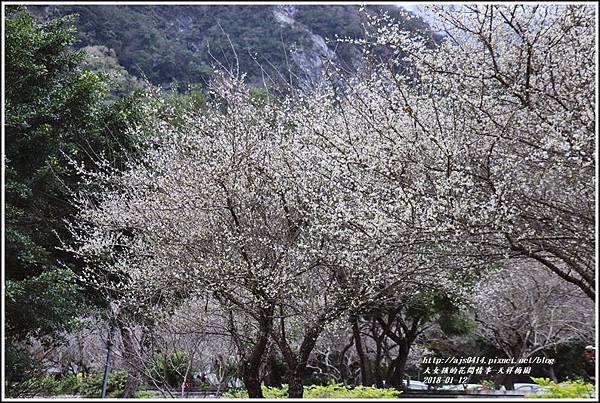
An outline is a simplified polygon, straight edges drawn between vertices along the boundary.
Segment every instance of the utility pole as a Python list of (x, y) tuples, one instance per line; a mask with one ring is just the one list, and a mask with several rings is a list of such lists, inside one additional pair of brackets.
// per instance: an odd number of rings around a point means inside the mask
[(105, 365), (103, 379), (101, 398), (105, 398), (106, 396), (107, 386), (109, 374), (109, 368), (111, 352), (113, 343), (114, 321), (111, 320), (110, 325), (107, 343), (107, 352)]

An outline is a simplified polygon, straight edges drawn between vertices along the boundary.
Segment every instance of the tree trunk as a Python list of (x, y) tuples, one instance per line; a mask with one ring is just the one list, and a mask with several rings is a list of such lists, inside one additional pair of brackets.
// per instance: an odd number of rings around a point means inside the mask
[(503, 385), (506, 378), (506, 374), (497, 374), (494, 378), (494, 387), (497, 391)]
[(248, 393), (249, 398), (263, 398), (262, 390), (261, 385), (259, 374), (259, 365), (253, 365), (249, 362), (243, 362), (243, 372), (242, 376), (244, 384)]
[[(318, 321), (317, 324), (307, 330), (303, 338), (298, 354), (295, 354), (285, 338), (285, 332), (281, 332), (281, 337), (274, 337), (279, 347), (287, 366), (287, 377), (289, 388), (288, 396), (291, 398), (301, 398), (303, 395), (303, 382), (306, 368), (308, 364), (309, 357), (316, 343), (318, 337), (322, 331), (324, 321)], [(280, 330), (284, 329), (283, 325)]]
[(392, 362), (393, 366), (393, 370), (388, 378), (388, 383), (391, 387), (399, 389), (404, 387), (403, 380), (404, 378), (405, 368), (410, 348), (410, 346), (405, 343), (398, 344), (399, 349), (398, 356)]
[(363, 348), (361, 336), (357, 318), (352, 319), (352, 328), (354, 339), (355, 346), (357, 353), (359, 357), (360, 364), (361, 378), (361, 382), (363, 386), (369, 386), (369, 368), (367, 359)]
[(140, 384), (141, 380), (140, 370), (143, 364), (141, 362), (139, 355), (139, 351), (133, 330), (123, 322), (119, 322), (119, 329), (123, 346), (123, 357), (126, 364), (128, 374), (124, 389), (123, 398), (134, 398)]
[(375, 342), (376, 346), (375, 358), (374, 358), (372, 374), (374, 378), (375, 383), (378, 388), (383, 388), (384, 384), (382, 366), (383, 353), (385, 337), (385, 333), (378, 337), (377, 330), (377, 322), (374, 318), (371, 327), (372, 336)]
[(273, 387), (281, 388), (283, 383), (282, 371), (278, 364), (278, 358), (273, 348), (268, 355), (268, 363), (267, 365), (268, 369), (268, 373), (264, 380), (265, 385)]
[(353, 336), (348, 343), (342, 350), (340, 353), (338, 360), (338, 364), (337, 365), (339, 369), (341, 379), (346, 379), (349, 375), (348, 365), (346, 364), (345, 360), (346, 356), (346, 352), (353, 346), (354, 342)]
[(273, 306), (262, 312), (259, 324), (260, 328), (260, 333), (256, 342), (249, 353), (246, 351), (242, 360), (242, 378), (248, 392), (249, 398), (263, 398), (261, 384), (260, 373), (260, 369), (263, 358), (267, 350), (268, 339), (272, 330), (273, 320)]
[(302, 398), (304, 389), (303, 386), (304, 368), (297, 368), (288, 378), (289, 385), (288, 394), (288, 398)]
[(384, 386), (382, 370), (381, 365), (382, 354), (381, 353), (381, 347), (379, 344), (377, 347), (376, 357), (375, 355), (374, 371), (373, 372), (375, 380), (375, 383), (378, 388), (383, 388)]
[[(263, 397), (261, 385), (260, 372), (260, 368), (263, 356), (266, 350), (269, 333), (265, 332), (260, 337), (256, 344), (254, 345), (248, 358), (242, 360), (242, 377), (250, 398), (261, 398)], [(265, 330), (269, 327), (265, 325)]]

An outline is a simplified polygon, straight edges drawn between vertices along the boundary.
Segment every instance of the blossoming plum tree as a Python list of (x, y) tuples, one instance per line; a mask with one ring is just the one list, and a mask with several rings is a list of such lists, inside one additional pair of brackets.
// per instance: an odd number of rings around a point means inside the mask
[(362, 42), (368, 62), (372, 62), (373, 48), (384, 46), (395, 56), (382, 63), (366, 63), (367, 70), (349, 79), (332, 66), (330, 80), (315, 92), (286, 98), (258, 97), (237, 78), (223, 76), (212, 83), (205, 110), (178, 112), (178, 119), (157, 120), (145, 154), (125, 171), (97, 170), (88, 179), (99, 191), (88, 191), (79, 198), (80, 215), (71, 228), (77, 242), (69, 248), (90, 264), (90, 281), (121, 292), (122, 302), (146, 311), (153, 307), (169, 307), (191, 296), (203, 295), (219, 306), (240, 357), (242, 375), (250, 397), (261, 397), (260, 368), (270, 340), (278, 346), (286, 363), (290, 397), (302, 397), (302, 380), (317, 339), (327, 326), (343, 315), (359, 315), (418, 291), (431, 291), (459, 305), (488, 264), (514, 257), (532, 258), (594, 299), (593, 217), (594, 213), (594, 9), (587, 6), (490, 6), (433, 7), (446, 31), (446, 39), (436, 48), (385, 19), (369, 20), (371, 36)]
[[(535, 356), (552, 354), (552, 349), (576, 342), (587, 344), (594, 336), (593, 303), (574, 285), (563, 281), (545, 269), (537, 262), (514, 262), (487, 277), (479, 284), (477, 292), (473, 294), (472, 303), (475, 309), (476, 320), (479, 324), (475, 333), (516, 361)], [(550, 366), (550, 374), (555, 377)]]
[[(386, 19), (371, 20), (372, 36), (363, 41), (367, 54), (384, 45), (398, 56), (369, 75), (374, 78), (350, 85), (346, 116), (361, 123), (346, 125), (354, 134), (341, 141), (359, 150), (365, 167), (380, 180), (396, 186), (402, 182), (420, 219), (432, 218), (426, 228), (434, 230), (437, 240), (470, 247), (472, 253), (496, 259), (511, 256), (524, 256), (542, 264), (564, 280), (580, 287), (591, 299), (595, 299), (594, 207), (595, 59), (595, 8), (585, 5), (534, 6), (513, 5), (509, 6), (483, 5), (450, 7), (430, 7), (446, 37), (439, 47), (433, 48)], [(371, 133), (368, 141), (357, 146), (358, 131)], [(397, 128), (407, 125), (415, 127), (409, 135)]]

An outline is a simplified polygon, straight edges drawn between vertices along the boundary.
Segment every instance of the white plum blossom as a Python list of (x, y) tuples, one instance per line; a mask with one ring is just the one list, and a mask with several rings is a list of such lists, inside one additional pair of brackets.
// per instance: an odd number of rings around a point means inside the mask
[[(595, 8), (587, 5), (534, 6), (465, 5), (456, 7), (432, 6), (445, 36), (436, 40), (405, 31), (388, 18), (368, 18), (368, 38), (356, 42), (364, 47), (365, 69), (351, 78), (333, 65), (324, 84), (313, 92), (280, 99), (258, 97), (239, 79), (222, 75), (211, 84), (205, 109), (180, 111), (176, 120), (157, 120), (140, 159), (133, 159), (126, 170), (111, 170), (106, 163), (87, 177), (92, 189), (78, 197), (80, 212), (71, 229), (77, 242), (68, 248), (89, 263), (88, 280), (141, 309), (171, 306), (196, 295), (207, 295), (230, 317), (232, 338), (239, 338), (236, 321), (251, 331), (240, 345), (244, 381), (250, 393), (260, 395), (259, 367), (268, 342), (276, 341), (290, 369), (290, 394), (302, 394), (302, 375), (320, 332), (345, 315), (366, 312), (372, 304), (426, 290), (442, 292), (459, 306), (473, 294), (473, 285), (491, 264), (517, 258), (537, 263), (594, 299), (595, 71)], [(386, 50), (387, 60), (376, 61), (380, 49)]]

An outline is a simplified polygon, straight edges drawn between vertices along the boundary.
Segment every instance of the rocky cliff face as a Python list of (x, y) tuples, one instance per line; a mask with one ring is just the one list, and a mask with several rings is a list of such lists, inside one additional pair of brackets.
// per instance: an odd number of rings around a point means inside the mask
[(322, 81), (326, 63), (336, 61), (337, 57), (336, 53), (328, 46), (330, 46), (322, 36), (311, 31), (307, 26), (300, 22), (295, 20), (294, 16), (297, 10), (296, 6), (278, 6), (273, 9), (273, 15), (275, 19), (283, 28), (288, 27), (295, 29), (302, 33), (308, 40), (303, 45), (290, 47), (289, 52), (291, 61), (299, 74), (297, 85), (301, 88), (306, 90), (316, 86)]
[[(249, 82), (258, 85), (287, 83), (302, 89), (310, 89), (321, 81), (328, 62), (334, 61), (352, 71), (361, 67), (360, 51), (354, 46), (335, 42), (335, 36), (359, 38), (363, 35), (363, 16), (356, 5), (291, 5), (257, 6), (244, 5), (210, 6), (203, 5), (183, 6), (82, 6), (54, 5), (50, 6), (27, 6), (31, 11), (42, 18), (52, 18), (75, 13), (79, 15), (76, 25), (82, 46), (102, 45), (114, 51), (119, 61), (131, 74), (145, 77), (155, 84), (169, 85), (174, 79), (184, 84), (207, 82), (216, 68), (244, 72)], [(427, 31), (427, 24), (417, 19), (406, 19), (398, 7), (370, 6), (367, 11), (373, 13), (389, 12), (409, 29)]]

